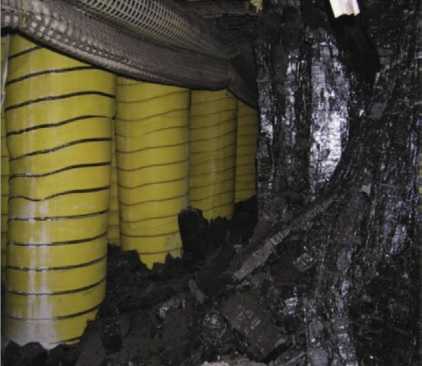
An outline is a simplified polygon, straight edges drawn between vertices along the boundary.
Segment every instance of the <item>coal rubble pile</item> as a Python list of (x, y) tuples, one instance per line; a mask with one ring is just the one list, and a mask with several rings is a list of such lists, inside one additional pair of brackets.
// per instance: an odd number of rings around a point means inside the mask
[[(165, 264), (157, 264), (149, 271), (139, 260), (136, 252), (123, 252), (117, 247), (109, 247), (106, 298), (99, 310), (97, 319), (89, 324), (79, 344), (74, 346), (61, 345), (48, 352), (35, 342), (22, 347), (9, 343), (3, 353), (4, 365), (11, 366), (168, 366), (306, 366), (310, 358), (319, 356), (308, 354), (309, 323), (313, 324), (304, 314), (306, 294), (310, 289), (315, 272), (301, 251), (301, 245), (293, 237), (285, 242), (281, 249), (266, 258), (256, 258), (255, 270), (240, 280), (235, 275), (240, 273), (239, 266), (254, 253), (259, 253), (265, 240), (257, 240), (262, 244), (253, 245), (257, 238), (265, 236), (260, 230), (266, 230), (265, 225), (257, 224), (257, 205), (255, 199), (237, 205), (233, 220), (218, 218), (207, 222), (200, 210), (187, 209), (179, 214), (179, 222), (184, 248), (183, 258), (168, 257)], [(359, 343), (371, 349), (360, 350), (361, 354), (371, 355), (361, 365), (389, 365), (379, 358), (386, 353), (385, 342), (375, 342), (380, 337), (389, 337), (398, 362), (390, 365), (401, 365), (399, 348), (408, 341), (407, 335), (396, 338), (394, 328), (386, 333), (377, 321), (390, 322), (388, 307), (397, 305), (388, 296), (397, 292), (392, 283), (374, 283), (372, 291), (368, 291), (365, 308), (354, 309), (358, 318), (372, 319), (375, 323), (363, 329), (363, 333), (357, 335)], [(384, 293), (378, 304), (373, 298), (378, 293)], [(400, 319), (395, 319), (394, 327), (401, 328)], [(389, 273), (390, 277), (400, 274)]]
[[(123, 252), (115, 247), (109, 247), (106, 298), (99, 310), (97, 319), (89, 324), (78, 346), (59, 346), (48, 352), (35, 342), (22, 347), (9, 342), (2, 357), (7, 366), (75, 366), (206, 365), (262, 365), (271, 362), (271, 365), (304, 365), (304, 330), (298, 318), (298, 293), (305, 280), (299, 271), (289, 267), (288, 252), (268, 264), (265, 268), (241, 283), (233, 282), (232, 264), (238, 253), (243, 251), (254, 231), (257, 215), (256, 198), (237, 205), (234, 216), (231, 220), (219, 218), (207, 222), (200, 210), (188, 209), (180, 213), (179, 222), (184, 249), (182, 258), (167, 257), (166, 264), (157, 264), (149, 271), (139, 260), (136, 252)], [(277, 271), (278, 266), (286, 267), (287, 271)]]

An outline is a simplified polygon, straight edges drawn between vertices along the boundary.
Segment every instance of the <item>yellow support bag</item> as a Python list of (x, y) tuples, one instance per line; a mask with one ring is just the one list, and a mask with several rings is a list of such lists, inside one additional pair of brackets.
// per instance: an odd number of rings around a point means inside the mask
[(249, 199), (256, 194), (256, 157), (257, 145), (258, 119), (257, 112), (252, 108), (240, 101), (238, 101), (237, 128), (237, 143), (236, 166), (235, 199), (236, 203)]
[(117, 90), (117, 113), (116, 136), (121, 237), (121, 246), (123, 250), (137, 250), (141, 260), (149, 267), (158, 262), (164, 262), (167, 255), (181, 256), (181, 243), (177, 214), (188, 205), (189, 142), (188, 137), (189, 91), (183, 88), (140, 82), (119, 78)]
[(1, 280), (4, 284), (6, 277), (6, 267), (7, 245), (8, 215), (9, 178), (9, 157), (6, 139), (6, 125), (4, 111), (4, 98), (5, 96), (3, 88), (5, 83), (4, 79), (7, 74), (7, 59), (9, 44), (9, 36), (3, 36), (1, 39), (1, 89), (2, 96), (1, 105), (1, 119), (0, 123), (1, 135), (1, 163), (0, 167), (1, 177)]
[(190, 127), (190, 147), (191, 151), (190, 168), (190, 199), (193, 207), (201, 209), (208, 220), (219, 216), (230, 218), (233, 213), (234, 203), (235, 168), (236, 154), (236, 99), (226, 90), (220, 91), (191, 91)]
[(112, 163), (111, 170), (112, 168), (111, 179), (110, 206), (109, 213), (109, 222), (108, 231), (107, 235), (108, 243), (114, 246), (120, 246), (120, 235), (119, 214), (118, 191), (118, 185), (116, 153), (115, 130), (115, 124), (116, 122), (114, 118), (113, 122), (112, 139)]
[(39, 46), (19, 36), (14, 36), (11, 42), (8, 79), (6, 87), (7, 101), (5, 108), (7, 123), (7, 140), (10, 154), (9, 243), (7, 253), (6, 334), (8, 338), (21, 345), (30, 342), (39, 342), (46, 348), (51, 348), (60, 343), (78, 342), (88, 320), (93, 320), (105, 294), (106, 256), (106, 241), (110, 190), (111, 136), (111, 119), (114, 114), (115, 77), (111, 74)]

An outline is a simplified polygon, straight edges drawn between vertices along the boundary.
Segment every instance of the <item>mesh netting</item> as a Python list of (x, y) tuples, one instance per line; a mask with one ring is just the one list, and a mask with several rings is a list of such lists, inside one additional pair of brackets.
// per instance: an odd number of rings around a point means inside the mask
[(139, 36), (152, 40), (159, 44), (169, 45), (204, 53), (211, 54), (216, 57), (229, 57), (233, 52), (228, 46), (217, 40), (211, 32), (209, 25), (204, 23), (201, 19), (197, 19), (193, 22), (189, 15), (180, 10), (175, 4), (171, 4), (167, 1), (157, 0), (72, 0), (72, 2), (90, 12), (119, 24), (134, 32)]
[[(67, 1), (49, 0), (1, 0), (1, 21), (3, 26), (15, 29), (35, 40), (56, 50), (103, 68), (115, 73), (135, 79), (164, 84), (176, 85), (196, 89), (222, 89), (227, 87), (239, 98), (252, 105), (257, 101), (255, 91), (247, 84), (243, 80), (228, 60), (172, 47), (161, 47), (121, 31), (119, 27), (103, 21), (101, 17), (93, 17), (80, 11)], [(113, 4), (108, 0), (109, 6)]]

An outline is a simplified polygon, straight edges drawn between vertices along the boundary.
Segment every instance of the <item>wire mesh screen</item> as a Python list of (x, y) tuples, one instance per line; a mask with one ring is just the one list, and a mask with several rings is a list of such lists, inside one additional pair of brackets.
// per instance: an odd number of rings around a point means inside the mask
[(197, 19), (195, 19), (195, 24), (189, 20), (188, 16), (179, 12), (177, 6), (169, 6), (169, 2), (165, 2), (160, 0), (71, 0), (88, 11), (117, 23), (134, 32), (138, 35), (149, 39), (159, 44), (170, 45), (186, 49), (193, 49), (197, 51), (215, 56), (225, 57), (229, 51), (223, 44), (209, 35), (210, 30), (198, 25)]

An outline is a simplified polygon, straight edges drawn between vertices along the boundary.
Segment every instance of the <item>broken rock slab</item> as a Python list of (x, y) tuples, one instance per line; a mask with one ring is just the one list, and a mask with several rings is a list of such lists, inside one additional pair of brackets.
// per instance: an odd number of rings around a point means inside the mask
[(279, 347), (287, 343), (287, 339), (278, 327), (274, 325), (270, 312), (265, 305), (260, 303), (259, 298), (256, 294), (251, 291), (243, 293), (237, 293), (229, 297), (222, 305), (222, 313), (232, 328), (236, 330), (246, 341), (248, 345), (248, 352), (254, 359), (263, 360), (268, 357), (271, 353)]
[(239, 358), (241, 359), (225, 360), (214, 362), (205, 362), (200, 366), (266, 366), (266, 364), (262, 363), (258, 363), (250, 360), (246, 358)]
[(75, 366), (101, 366), (106, 357), (106, 351), (103, 344), (101, 337), (101, 333), (100, 326), (93, 322), (89, 322), (86, 330), (81, 339), (80, 346), (80, 355), (78, 360)]

